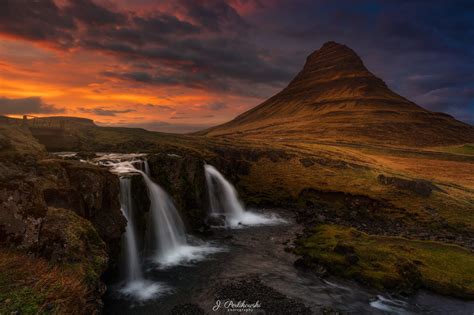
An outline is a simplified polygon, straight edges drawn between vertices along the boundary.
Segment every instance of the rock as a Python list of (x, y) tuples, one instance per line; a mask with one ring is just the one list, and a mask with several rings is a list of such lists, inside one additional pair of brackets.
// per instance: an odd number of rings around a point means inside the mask
[(216, 216), (212, 215), (214, 216), (209, 216), (206, 220), (206, 224), (217, 227), (221, 226), (225, 226), (226, 222), (226, 218), (225, 215), (218, 215)]
[(204, 161), (199, 157), (188, 154), (172, 154), (160, 153), (149, 156), (148, 161), (151, 173), (151, 177), (169, 193), (175, 202), (176, 206), (187, 226), (196, 231), (203, 225), (208, 213), (208, 195), (205, 175), (204, 172)]
[(81, 152), (76, 153), (75, 157), (79, 159), (86, 160), (91, 160), (97, 157), (97, 154), (94, 152), (85, 152), (81, 151)]
[(326, 217), (323, 215), (319, 214), (318, 216), (317, 214), (317, 220), (322, 223), (324, 223), (326, 221)]
[(315, 163), (312, 159), (308, 158), (304, 158), (299, 160), (302, 165), (307, 168), (313, 166)]
[(416, 264), (410, 261), (406, 260), (399, 260), (396, 264), (397, 272), (399, 273), (401, 281), (398, 285), (397, 289), (400, 293), (405, 294), (412, 294), (416, 292), (422, 285), (422, 276)]
[(413, 180), (409, 180), (396, 177), (388, 177), (382, 174), (378, 176), (378, 180), (381, 184), (386, 185), (391, 185), (396, 187), (400, 189), (407, 190), (413, 192), (418, 195), (425, 197), (429, 197), (433, 191), (443, 191), (432, 183), (426, 180), (419, 179)]
[(344, 255), (349, 254), (354, 254), (355, 252), (354, 247), (350, 245), (342, 243), (343, 242), (338, 242), (334, 248), (333, 252)]
[(352, 265), (356, 264), (359, 260), (359, 257), (354, 253), (350, 253), (345, 255), (345, 259), (348, 264)]

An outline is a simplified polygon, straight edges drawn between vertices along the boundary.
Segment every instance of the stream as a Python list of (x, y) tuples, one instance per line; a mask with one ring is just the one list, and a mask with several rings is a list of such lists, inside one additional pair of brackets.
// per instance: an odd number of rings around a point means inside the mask
[(468, 302), (421, 291), (416, 295), (406, 299), (394, 299), (383, 293), (360, 286), (353, 282), (330, 277), (323, 281), (310, 272), (297, 269), (292, 264), (298, 257), (284, 251), (286, 241), (301, 229), (294, 220), (282, 211), (272, 210), (286, 219), (288, 223), (268, 226), (256, 226), (234, 229), (216, 228), (214, 237), (204, 240), (223, 250), (209, 256), (204, 260), (163, 269), (157, 269), (150, 263), (144, 268), (147, 280), (163, 284), (165, 288), (161, 295), (149, 300), (141, 301), (127, 299), (115, 292), (113, 284), (109, 284), (109, 290), (105, 297), (105, 314), (169, 314), (174, 306), (185, 303), (196, 303), (207, 313), (213, 314), (212, 308), (215, 304), (215, 288), (230, 279), (244, 279), (257, 274), (263, 283), (285, 295), (299, 300), (312, 309), (312, 313), (319, 314), (324, 307), (329, 307), (347, 314), (474, 314), (474, 302)]

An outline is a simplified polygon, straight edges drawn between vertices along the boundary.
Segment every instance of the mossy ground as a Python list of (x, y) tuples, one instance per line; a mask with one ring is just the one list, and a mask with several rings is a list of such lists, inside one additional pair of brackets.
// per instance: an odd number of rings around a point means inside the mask
[(82, 274), (73, 268), (56, 266), (51, 264), (43, 259), (34, 257), (17, 251), (0, 250), (0, 314), (10, 314), (16, 311), (20, 314), (80, 314), (85, 304), (83, 298), (89, 288), (82, 282)]
[[(428, 241), (417, 241), (394, 237), (387, 237), (371, 235), (350, 228), (334, 225), (319, 225), (312, 231), (312, 235), (299, 241), (299, 245), (296, 250), (298, 254), (308, 256), (316, 262), (325, 266), (334, 273), (345, 277), (358, 279), (380, 289), (405, 290), (415, 288), (419, 285), (437, 292), (467, 298), (474, 298), (474, 255), (468, 250), (458, 246)], [(347, 253), (342, 252), (335, 247), (350, 249), (346, 252), (353, 252), (358, 258), (357, 262), (348, 262)]]

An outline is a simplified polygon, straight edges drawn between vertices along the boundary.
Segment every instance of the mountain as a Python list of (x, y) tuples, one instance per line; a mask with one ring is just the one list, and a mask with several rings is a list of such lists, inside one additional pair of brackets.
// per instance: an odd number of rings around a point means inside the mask
[(249, 138), (322, 140), (389, 144), (408, 146), (427, 146), (448, 145), (474, 142), (474, 127), (455, 119), (447, 114), (432, 112), (421, 107), (390, 90), (384, 82), (369, 71), (355, 52), (347, 46), (333, 42), (327, 42), (318, 50), (309, 55), (301, 72), (280, 92), (261, 104), (227, 123), (196, 133), (200, 135), (217, 136), (236, 136)]

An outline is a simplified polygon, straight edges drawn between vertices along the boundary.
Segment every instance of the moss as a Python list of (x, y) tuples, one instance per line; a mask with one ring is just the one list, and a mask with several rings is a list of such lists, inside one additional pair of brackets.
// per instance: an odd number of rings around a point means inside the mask
[[(351, 228), (334, 225), (322, 225), (315, 228), (312, 235), (300, 241), (295, 253), (310, 257), (315, 261), (325, 266), (334, 273), (345, 277), (358, 279), (380, 289), (389, 289), (404, 293), (412, 293), (421, 286), (439, 293), (466, 298), (474, 298), (474, 255), (466, 249), (461, 247), (437, 242), (409, 240), (396, 237), (388, 237), (369, 235)], [(347, 259), (348, 253), (337, 249), (341, 247), (342, 243), (346, 247), (350, 247), (358, 258), (357, 262), (349, 263)]]
[[(0, 294), (0, 298), (2, 302), (0, 305), (0, 314), (8, 314), (17, 311), (21, 314), (39, 314), (46, 299), (46, 294), (41, 292), (37, 292), (30, 288), (23, 287), (18, 289), (14, 289), (6, 293)], [(42, 314), (47, 314), (48, 312), (41, 311)]]

